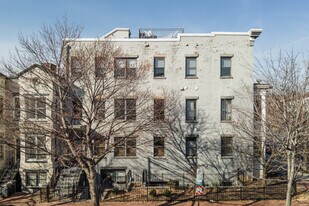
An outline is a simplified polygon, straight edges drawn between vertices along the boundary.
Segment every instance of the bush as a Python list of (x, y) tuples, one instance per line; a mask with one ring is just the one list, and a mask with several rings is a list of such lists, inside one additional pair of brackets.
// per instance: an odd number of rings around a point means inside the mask
[(179, 180), (169, 180), (167, 184), (168, 185), (172, 187), (177, 188), (179, 187)]
[(119, 193), (119, 189), (117, 187), (113, 187), (112, 192), (113, 194), (117, 195)]
[(170, 197), (171, 195), (171, 191), (169, 189), (165, 189), (163, 192), (163, 195), (167, 197)]
[(157, 196), (157, 193), (155, 189), (152, 189), (149, 193), (150, 196), (155, 197)]

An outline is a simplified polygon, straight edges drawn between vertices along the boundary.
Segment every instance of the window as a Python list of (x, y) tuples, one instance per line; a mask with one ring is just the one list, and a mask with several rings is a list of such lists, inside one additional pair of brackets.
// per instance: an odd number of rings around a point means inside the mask
[(163, 57), (155, 57), (154, 60), (154, 77), (164, 77), (165, 75), (165, 58)]
[(26, 115), (28, 119), (45, 119), (46, 117), (46, 98), (44, 97), (26, 97)]
[(196, 77), (196, 57), (187, 57), (186, 60), (186, 77)]
[(114, 155), (115, 157), (120, 156), (136, 156), (136, 138), (134, 137), (127, 138), (119, 137), (115, 137), (114, 140), (116, 145), (115, 146)]
[(197, 146), (196, 137), (187, 137), (186, 140), (186, 154), (187, 158), (189, 156), (196, 156), (197, 154)]
[(135, 120), (136, 118), (136, 99), (115, 99), (114, 104), (114, 111), (115, 119), (130, 120)]
[(26, 186), (46, 186), (47, 184), (47, 173), (45, 172), (38, 172), (35, 171), (31, 172), (26, 172)]
[(232, 99), (221, 99), (221, 121), (231, 121), (231, 109), (232, 111), (231, 107)]
[(164, 137), (154, 137), (154, 155), (155, 157), (164, 156)]
[(17, 120), (20, 118), (20, 105), (19, 96), (14, 96), (13, 99), (13, 118)]
[[(96, 142), (94, 146), (95, 148), (95, 155), (99, 155), (97, 156), (105, 154), (106, 150), (105, 149), (105, 140), (97, 142)], [(102, 138), (104, 138), (103, 136)]]
[(136, 77), (137, 61), (137, 59), (135, 58), (117, 58), (115, 61), (115, 72), (114, 74), (115, 78), (129, 78)]
[(104, 77), (104, 65), (103, 58), (101, 57), (95, 57), (95, 75), (97, 78)]
[[(3, 159), (4, 157), (4, 144), (0, 143), (0, 159)], [(2, 136), (1, 138), (3, 138)]]
[(3, 117), (4, 113), (3, 115), (4, 111), (4, 101), (3, 97), (0, 97), (0, 117)]
[(82, 76), (82, 66), (80, 61), (81, 60), (76, 57), (72, 56), (71, 59), (71, 73), (73, 78), (77, 78), (81, 76)]
[(26, 135), (25, 141), (26, 159), (28, 161), (37, 161), (46, 160), (46, 151), (43, 150), (45, 150), (46, 142), (46, 136), (40, 135)]
[(221, 57), (221, 77), (231, 77), (231, 57)]
[(190, 122), (195, 121), (197, 120), (196, 115), (196, 101), (198, 100), (194, 99), (186, 99), (186, 121)]
[(221, 157), (231, 157), (233, 154), (233, 137), (229, 136), (222, 136), (221, 139)]
[(97, 109), (95, 119), (97, 120), (106, 118), (105, 117), (105, 100), (100, 99), (96, 99), (95, 102), (95, 108)]
[(163, 99), (154, 99), (154, 119), (155, 121), (160, 120), (164, 120), (165, 116), (164, 114), (165, 106), (165, 100)]

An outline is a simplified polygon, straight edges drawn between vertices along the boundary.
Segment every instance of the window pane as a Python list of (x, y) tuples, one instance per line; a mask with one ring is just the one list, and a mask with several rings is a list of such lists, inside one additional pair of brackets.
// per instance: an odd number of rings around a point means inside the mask
[(103, 67), (104, 69), (103, 58), (101, 57), (96, 57), (95, 60), (95, 73), (96, 77), (103, 77), (104, 75)]
[(221, 156), (232, 156), (233, 152), (233, 138), (231, 137), (221, 137)]
[(165, 59), (163, 58), (155, 58), (155, 68), (164, 68), (165, 66)]
[(37, 186), (37, 180), (36, 182), (37, 178), (37, 174), (35, 173), (28, 173), (30, 172), (26, 173), (26, 185), (29, 186)]
[(222, 60), (221, 64), (222, 62), (222, 67), (231, 67), (231, 58), (229, 57), (223, 57)]
[(73, 77), (80, 77), (81, 74), (82, 76), (82, 68), (80, 60), (76, 57), (71, 57), (71, 73)]
[(221, 76), (231, 76), (231, 57), (221, 57)]
[(165, 107), (165, 103), (164, 99), (154, 99), (154, 120), (164, 120), (165, 115), (164, 114)]
[(124, 119), (125, 117), (125, 100), (123, 99), (115, 99), (114, 104), (115, 104), (114, 107), (114, 111), (115, 119)]
[(118, 182), (125, 182), (126, 180), (126, 178), (125, 171), (115, 171), (115, 181)]
[(33, 98), (27, 97), (26, 100), (26, 106), (27, 118), (35, 118), (35, 99)]
[(154, 61), (155, 61), (154, 64), (154, 77), (157, 77), (164, 76), (164, 75), (165, 59), (163, 58), (155, 58)]
[(99, 119), (104, 119), (105, 117), (105, 101), (101, 100), (96, 100), (95, 102), (95, 106), (97, 110), (96, 115), (96, 117), (94, 117), (98, 120)]
[(20, 97), (16, 96), (14, 98), (14, 118), (19, 119), (20, 117), (20, 103), (19, 98)]
[(115, 77), (125, 77), (126, 63), (126, 59), (116, 59), (116, 64), (115, 73)]
[(120, 137), (115, 137), (114, 139), (115, 147), (114, 152), (114, 156), (125, 156), (125, 144), (124, 140), (125, 142), (124, 138)]
[(164, 138), (162, 137), (154, 137), (154, 156), (164, 156)]
[(186, 76), (196, 76), (196, 58), (194, 57), (189, 57), (191, 58), (186, 58)]
[(126, 155), (127, 156), (136, 156), (136, 138), (129, 138), (126, 143), (127, 148)]
[(233, 100), (229, 99), (221, 99), (221, 121), (227, 120), (231, 120), (231, 101)]
[(37, 113), (37, 119), (44, 119), (46, 116), (46, 98), (38, 98), (36, 99), (37, 105), (36, 111)]
[(126, 118), (128, 120), (135, 120), (136, 118), (136, 100), (134, 99), (127, 99), (126, 102), (126, 111), (127, 109)]
[(46, 173), (40, 172), (39, 174), (38, 172), (39, 180), (38, 178), (39, 182), (37, 183), (41, 186), (43, 186), (47, 185), (47, 180), (46, 182), (47, 177)]
[(196, 119), (196, 100), (191, 100), (187, 99), (186, 102), (186, 120), (189, 121), (195, 121)]
[(193, 138), (189, 137), (191, 138), (186, 138), (186, 155), (189, 156), (196, 156), (197, 154), (197, 149), (196, 138)]

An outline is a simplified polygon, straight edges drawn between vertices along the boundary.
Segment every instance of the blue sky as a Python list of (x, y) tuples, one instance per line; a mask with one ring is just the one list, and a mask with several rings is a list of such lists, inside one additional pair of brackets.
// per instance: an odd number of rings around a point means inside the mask
[(196, 32), (201, 33), (207, 33), (213, 31), (247, 31), (252, 28), (263, 28), (263, 33), (257, 41), (255, 47), (255, 54), (259, 55), (270, 50), (283, 49), (291, 49), (308, 52), (309, 40), (309, 1), (307, 0), (236, 0), (154, 0), (150, 1), (144, 0), (0, 0), (0, 57), (7, 58), (9, 51), (18, 45), (17, 39), (18, 31), (27, 34), (38, 31), (43, 23), (49, 24), (55, 22), (56, 18), (60, 18), (65, 15), (72, 21), (84, 25), (83, 37), (99, 37), (110, 31), (116, 27), (123, 27), (130, 28), (132, 33), (136, 36), (139, 27), (153, 27), (158, 28), (183, 27), (185, 32), (192, 33)]

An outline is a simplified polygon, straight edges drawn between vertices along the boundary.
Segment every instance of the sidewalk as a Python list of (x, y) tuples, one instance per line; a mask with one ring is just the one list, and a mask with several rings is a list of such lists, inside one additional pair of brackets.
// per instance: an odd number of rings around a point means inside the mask
[[(85, 201), (73, 203), (71, 202), (62, 202), (40, 203), (35, 203), (31, 198), (31, 194), (17, 193), (10, 197), (0, 200), (0, 206), (91, 206), (90, 201)], [(210, 202), (200, 202), (200, 206), (285, 206), (285, 200), (264, 200), (262, 201), (243, 201), (221, 202), (212, 203)], [(197, 206), (199, 203), (190, 201), (184, 202), (165, 202), (160, 202), (104, 202), (100, 204), (103, 206), (160, 206)], [(293, 206), (309, 206), (309, 199), (305, 199), (301, 200), (293, 200)]]

